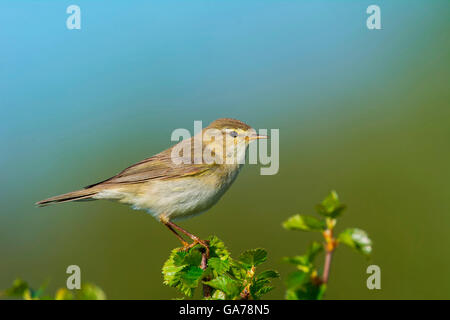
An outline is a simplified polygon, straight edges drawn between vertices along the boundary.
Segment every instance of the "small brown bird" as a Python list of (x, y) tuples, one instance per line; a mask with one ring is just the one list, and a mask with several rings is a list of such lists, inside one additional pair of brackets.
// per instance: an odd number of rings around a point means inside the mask
[[(160, 153), (139, 162), (127, 168), (111, 178), (76, 191), (53, 197), (37, 202), (38, 207), (56, 203), (75, 201), (105, 199), (114, 200), (131, 205), (135, 209), (145, 209), (170, 229), (182, 243), (184, 248), (188, 249), (198, 244), (204, 246), (208, 257), (209, 253), (208, 243), (178, 226), (173, 221), (191, 217), (206, 211), (214, 205), (234, 182), (244, 162), (246, 150), (250, 142), (256, 139), (267, 138), (256, 134), (255, 130), (245, 123), (234, 119), (225, 118), (216, 120), (194, 137), (185, 140)], [(193, 240), (190, 245), (177, 232), (181, 232)]]

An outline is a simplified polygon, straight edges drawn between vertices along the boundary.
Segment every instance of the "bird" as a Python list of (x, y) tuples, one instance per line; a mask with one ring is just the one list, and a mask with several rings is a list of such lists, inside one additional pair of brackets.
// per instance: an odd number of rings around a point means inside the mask
[[(216, 204), (233, 183), (245, 162), (246, 151), (250, 143), (258, 139), (268, 139), (266, 135), (258, 135), (255, 129), (240, 120), (229, 118), (221, 118), (214, 121), (195, 135), (182, 141), (163, 151), (128, 167), (112, 177), (79, 190), (52, 197), (36, 202), (36, 206), (43, 207), (51, 204), (79, 201), (107, 199), (130, 205), (133, 209), (145, 210), (167, 227), (181, 241), (183, 250), (188, 250), (198, 244), (204, 248), (209, 257), (209, 242), (189, 232), (173, 222), (193, 217), (206, 211)], [(179, 232), (192, 240), (190, 245)]]

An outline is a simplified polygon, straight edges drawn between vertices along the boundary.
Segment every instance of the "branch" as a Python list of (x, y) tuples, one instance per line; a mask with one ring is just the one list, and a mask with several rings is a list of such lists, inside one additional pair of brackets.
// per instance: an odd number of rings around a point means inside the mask
[[(202, 270), (206, 270), (207, 267), (208, 257), (206, 250), (203, 247), (202, 253), (201, 268)], [(203, 284), (203, 295), (206, 299), (207, 298), (211, 297), (211, 287), (205, 284)], [(210, 280), (209, 277), (206, 277), (202, 280), (208, 281)]]
[(249, 288), (247, 285), (242, 292), (240, 294), (241, 299), (244, 300), (249, 300), (250, 292)]
[(331, 265), (332, 256), (333, 252), (331, 251), (327, 251), (326, 253), (324, 265), (324, 269), (323, 274), (322, 283), (326, 284), (328, 282), (329, 274), (330, 269)]
[(325, 247), (326, 253), (324, 265), (324, 269), (321, 283), (326, 284), (328, 282), (331, 265), (332, 258), (334, 250), (336, 249), (337, 243), (336, 239), (333, 236), (333, 229), (334, 223), (328, 223), (328, 227), (323, 233), (324, 239), (325, 237)]

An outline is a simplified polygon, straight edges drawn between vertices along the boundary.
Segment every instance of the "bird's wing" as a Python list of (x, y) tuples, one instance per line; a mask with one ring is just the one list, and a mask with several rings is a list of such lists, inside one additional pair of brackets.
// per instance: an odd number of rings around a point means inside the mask
[(158, 154), (143, 160), (125, 169), (116, 175), (108, 179), (92, 185), (87, 186), (86, 188), (102, 185), (117, 184), (129, 184), (146, 182), (146, 181), (154, 179), (160, 179), (160, 180), (176, 178), (195, 175), (203, 173), (212, 168), (213, 165), (204, 163), (198, 164), (186, 163), (175, 163), (171, 156), (173, 147)]

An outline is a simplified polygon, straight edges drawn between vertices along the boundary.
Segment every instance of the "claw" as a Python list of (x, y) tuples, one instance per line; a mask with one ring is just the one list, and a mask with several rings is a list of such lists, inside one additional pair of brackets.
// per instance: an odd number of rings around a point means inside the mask
[(194, 247), (198, 244), (205, 248), (207, 258), (209, 258), (209, 241), (207, 240), (196, 239), (190, 244), (186, 243), (188, 242), (183, 242), (183, 247), (180, 248), (180, 251), (188, 251)]
[[(161, 216), (161, 222), (165, 224), (177, 237), (181, 242), (183, 246), (180, 250), (186, 251), (192, 248), (196, 245), (199, 244), (205, 248), (205, 255), (204, 255), (208, 260), (210, 251), (209, 248), (209, 241), (207, 240), (202, 240), (200, 239), (196, 236), (188, 232), (182, 228), (178, 226), (169, 220), (164, 217), (166, 216)], [(193, 240), (193, 243), (189, 244), (176, 232), (176, 230), (180, 231)]]
[(183, 246), (180, 248), (178, 249), (181, 251), (188, 251), (190, 248), (190, 244), (184, 241), (182, 243)]

